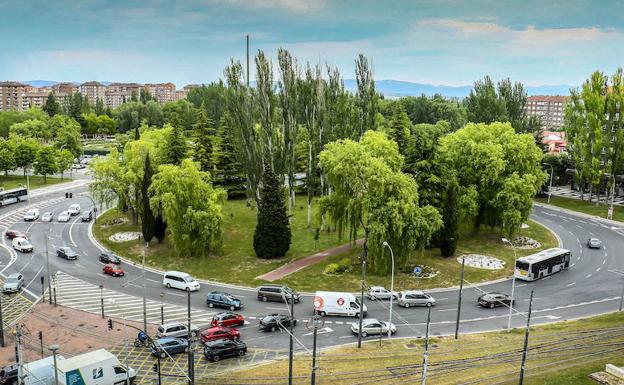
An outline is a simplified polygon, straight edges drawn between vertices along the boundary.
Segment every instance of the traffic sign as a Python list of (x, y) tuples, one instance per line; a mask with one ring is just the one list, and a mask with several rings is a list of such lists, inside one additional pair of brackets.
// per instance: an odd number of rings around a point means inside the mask
[(417, 267), (414, 267), (413, 271), (414, 275), (419, 276), (422, 272), (422, 268), (419, 266), (415, 266)]

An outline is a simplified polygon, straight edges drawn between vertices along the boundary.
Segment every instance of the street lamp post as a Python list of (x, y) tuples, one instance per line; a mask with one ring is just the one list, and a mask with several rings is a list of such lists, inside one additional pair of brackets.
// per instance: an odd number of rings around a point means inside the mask
[(59, 385), (58, 375), (57, 358), (57, 352), (59, 349), (59, 345), (55, 344), (49, 346), (49, 350), (51, 351), (53, 355), (54, 371), (55, 377), (54, 375), (55, 381), (55, 385)]
[(388, 337), (390, 340), (392, 332), (391, 330), (392, 320), (392, 312), (394, 292), (393, 290), (394, 270), (394, 257), (392, 248), (390, 246), (387, 241), (383, 241), (383, 246), (388, 248), (390, 250), (391, 260), (392, 265), (391, 268), (391, 276), (390, 299), (389, 314), (388, 333)]
[(502, 238), (502, 242), (505, 243), (509, 244), (512, 248), (514, 255), (514, 260), (512, 281), (511, 298), (509, 309), (508, 324), (507, 326), (508, 332), (511, 328), (511, 321), (514, 301), (515, 279), (515, 271), (517, 259), (516, 249), (514, 244), (509, 240), (505, 238)]
[(554, 169), (552, 165), (548, 163), (543, 163), (543, 164), (548, 166), (551, 168), (550, 181), (549, 186), (547, 203), (551, 204), (550, 203), (551, 197), (552, 185), (553, 179)]
[(164, 292), (161, 292), (160, 295), (160, 306), (161, 320), (161, 324), (165, 325), (164, 324), (164, 308), (163, 304)]
[(103, 289), (104, 287), (101, 283), (99, 286), (100, 290), (101, 310), (101, 315), (103, 319), (105, 318), (104, 305)]
[[(49, 235), (50, 234), (46, 234), (45, 239), (46, 240), (45, 245), (46, 265), (47, 274), (48, 278), (48, 285), (49, 299), (49, 303), (51, 304), (53, 303), (52, 298), (52, 294), (51, 279), (49, 261), (48, 245), (49, 241)], [(49, 229), (48, 232), (49, 233)]]

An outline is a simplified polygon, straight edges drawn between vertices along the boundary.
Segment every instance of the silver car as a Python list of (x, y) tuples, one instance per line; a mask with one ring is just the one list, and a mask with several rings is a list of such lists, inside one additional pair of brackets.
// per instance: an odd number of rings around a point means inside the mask
[(3, 286), (2, 291), (5, 293), (13, 293), (18, 292), (23, 287), (24, 283), (24, 278), (22, 274), (18, 273), (15, 273), (8, 276), (6, 281)]
[(52, 212), (44, 212), (42, 216), (41, 217), (41, 221), (44, 222), (50, 222), (53, 220), (53, 216)]
[[(391, 334), (395, 334), (397, 330), (395, 325), (387, 322), (381, 321), (372, 318), (368, 318), (363, 320), (362, 325), (362, 329), (361, 336), (366, 337), (367, 335), (371, 335), (388, 334), (388, 325), (390, 325)], [(355, 335), (359, 334), (359, 322), (353, 322), (351, 325), (351, 330)]]
[(70, 213), (68, 211), (64, 211), (59, 214), (57, 219), (59, 223), (60, 222), (69, 222), (69, 221), (71, 217)]
[[(157, 337), (160, 338), (167, 337), (184, 338), (188, 338), (188, 333), (187, 324), (179, 322), (173, 322), (161, 325), (160, 325), (157, 331)], [(199, 333), (199, 328), (191, 324), (191, 331), (193, 336), (197, 336)]]
[(398, 297), (397, 303), (401, 306), (403, 306), (407, 308), (411, 306), (425, 306), (429, 307), (435, 305), (436, 301), (432, 296), (426, 294), (422, 291), (410, 290), (412, 291), (403, 291), (399, 292)]
[(383, 287), (379, 286), (373, 286), (369, 288), (368, 293), (368, 297), (370, 300), (385, 299), (390, 299), (391, 295), (395, 300), (398, 296), (398, 293), (393, 291), (388, 290)]

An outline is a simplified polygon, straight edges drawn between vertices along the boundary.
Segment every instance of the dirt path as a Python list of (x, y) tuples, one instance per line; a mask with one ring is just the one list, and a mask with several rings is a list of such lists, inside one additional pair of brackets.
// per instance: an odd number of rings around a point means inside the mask
[[(351, 242), (305, 257), (282, 266), (269, 272), (255, 278), (270, 281), (281, 279), (302, 269), (317, 263), (327, 258), (327, 257), (336, 255), (347, 252), (352, 246)], [(362, 239), (356, 241), (357, 246), (363, 244), (363, 239)]]

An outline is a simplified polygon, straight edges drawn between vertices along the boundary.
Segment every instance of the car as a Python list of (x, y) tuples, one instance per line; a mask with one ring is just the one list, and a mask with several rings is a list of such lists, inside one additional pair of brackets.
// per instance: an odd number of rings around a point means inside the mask
[(214, 340), (206, 343), (204, 347), (204, 355), (207, 360), (215, 362), (219, 361), (221, 358), (234, 357), (241, 357), (245, 355), (247, 351), (247, 347), (245, 343), (239, 340)]
[(222, 292), (211, 292), (207, 294), (206, 301), (207, 306), (211, 308), (216, 306), (217, 307), (227, 308), (232, 311), (237, 310), (242, 308), (242, 304), (241, 300), (228, 293)]
[(99, 256), (99, 261), (107, 264), (110, 263), (115, 264), (119, 264), (121, 263), (121, 259), (115, 254), (111, 252), (101, 252)]
[(12, 230), (10, 229), (5, 232), (5, 236), (9, 239), (20, 238), (28, 239), (27, 235), (17, 230)]
[(68, 213), (72, 216), (77, 215), (80, 213), (81, 208), (79, 204), (71, 204), (68, 209)]
[(78, 254), (69, 247), (59, 247), (56, 252), (58, 257), (60, 257), (69, 260), (75, 260), (78, 258)]
[(33, 247), (31, 243), (25, 238), (17, 237), (12, 240), (12, 247), (16, 250), (22, 252), (31, 252), (33, 251)]
[(38, 219), (40, 215), (39, 210), (36, 208), (34, 208), (27, 211), (23, 218), (24, 221), (34, 221)]
[(369, 288), (368, 293), (368, 297), (370, 300), (383, 299), (388, 299), (392, 296), (393, 299), (397, 299), (398, 295), (398, 293), (396, 292), (392, 292), (380, 286), (373, 286)]
[(187, 273), (182, 272), (178, 271), (166, 271), (163, 276), (163, 285), (169, 288), (174, 288), (184, 290), (188, 292), (196, 291), (200, 290), (200, 283)]
[(0, 371), (0, 384), (5, 385), (18, 385), (18, 364), (13, 364), (8, 366), (1, 368)]
[(283, 314), (269, 314), (260, 319), (259, 324), (259, 329), (262, 331), (275, 331), (280, 328), (284, 329), (290, 327), (291, 321), (294, 327), (298, 321), (289, 315)]
[(3, 286), (2, 291), (4, 293), (13, 293), (17, 292), (21, 289), (24, 284), (24, 276), (20, 273), (13, 273), (8, 276)]
[(53, 216), (52, 212), (44, 212), (41, 217), (41, 221), (44, 222), (50, 222), (53, 220)]
[(508, 306), (512, 303), (511, 298), (508, 294), (493, 292), (492, 293), (488, 293), (481, 295), (478, 299), (478, 304), (483, 307), (493, 308), (500, 306)]
[(351, 323), (351, 329), (352, 333), (357, 334), (361, 334), (362, 337), (366, 337), (368, 335), (383, 335), (388, 333), (388, 328), (390, 328), (391, 335), (392, 334), (396, 333), (397, 330), (395, 325), (384, 321), (380, 321), (376, 319), (371, 318), (367, 318), (362, 321), (362, 329), (361, 333), (360, 333), (359, 322), (355, 322)]
[(267, 284), (258, 287), (257, 292), (257, 298), (265, 302), (269, 301), (275, 301), (279, 302), (290, 301), (291, 295), (293, 298), (295, 303), (300, 303), (300, 295), (289, 287), (285, 285)]
[(69, 221), (71, 217), (70, 213), (68, 211), (64, 211), (60, 213), (57, 218), (58, 222), (69, 222)]
[(187, 353), (189, 348), (189, 344), (186, 339), (169, 337), (165, 337), (163, 338), (159, 338), (155, 340), (151, 347), (151, 351), (152, 355), (161, 358), (166, 358), (169, 354), (169, 356), (181, 353)]
[(245, 324), (245, 320), (242, 315), (230, 312), (222, 312), (213, 316), (211, 323), (211, 325), (216, 326), (224, 326), (226, 327), (241, 326)]
[[(165, 324), (159, 326), (156, 334), (158, 338), (170, 337), (179, 338), (188, 338), (188, 329), (186, 323), (178, 322), (173, 322)], [(199, 328), (191, 324), (191, 334), (195, 336), (199, 335)]]
[(201, 332), (200, 337), (203, 343), (208, 342), (214, 340), (223, 339), (236, 340), (240, 339), (240, 334), (238, 330), (234, 328), (224, 327), (220, 326), (216, 326), (207, 329)]
[(81, 221), (84, 222), (89, 222), (92, 220), (93, 216), (93, 214), (91, 210), (86, 210), (82, 212), (81, 217)]
[(433, 297), (427, 294), (422, 291), (412, 290), (398, 292), (397, 304), (399, 305), (408, 308), (411, 306), (425, 306), (429, 307), (435, 305), (436, 301)]
[(125, 271), (118, 266), (118, 265), (111, 263), (110, 264), (106, 264), (103, 268), (103, 272), (110, 275), (114, 277), (118, 277), (123, 276), (125, 275)]
[(589, 238), (587, 241), (587, 247), (590, 248), (601, 249), (602, 245), (600, 240), (596, 238)]
[(76, 163), (72, 165), (72, 168), (75, 169), (85, 169), (86, 167), (86, 165), (81, 163)]

